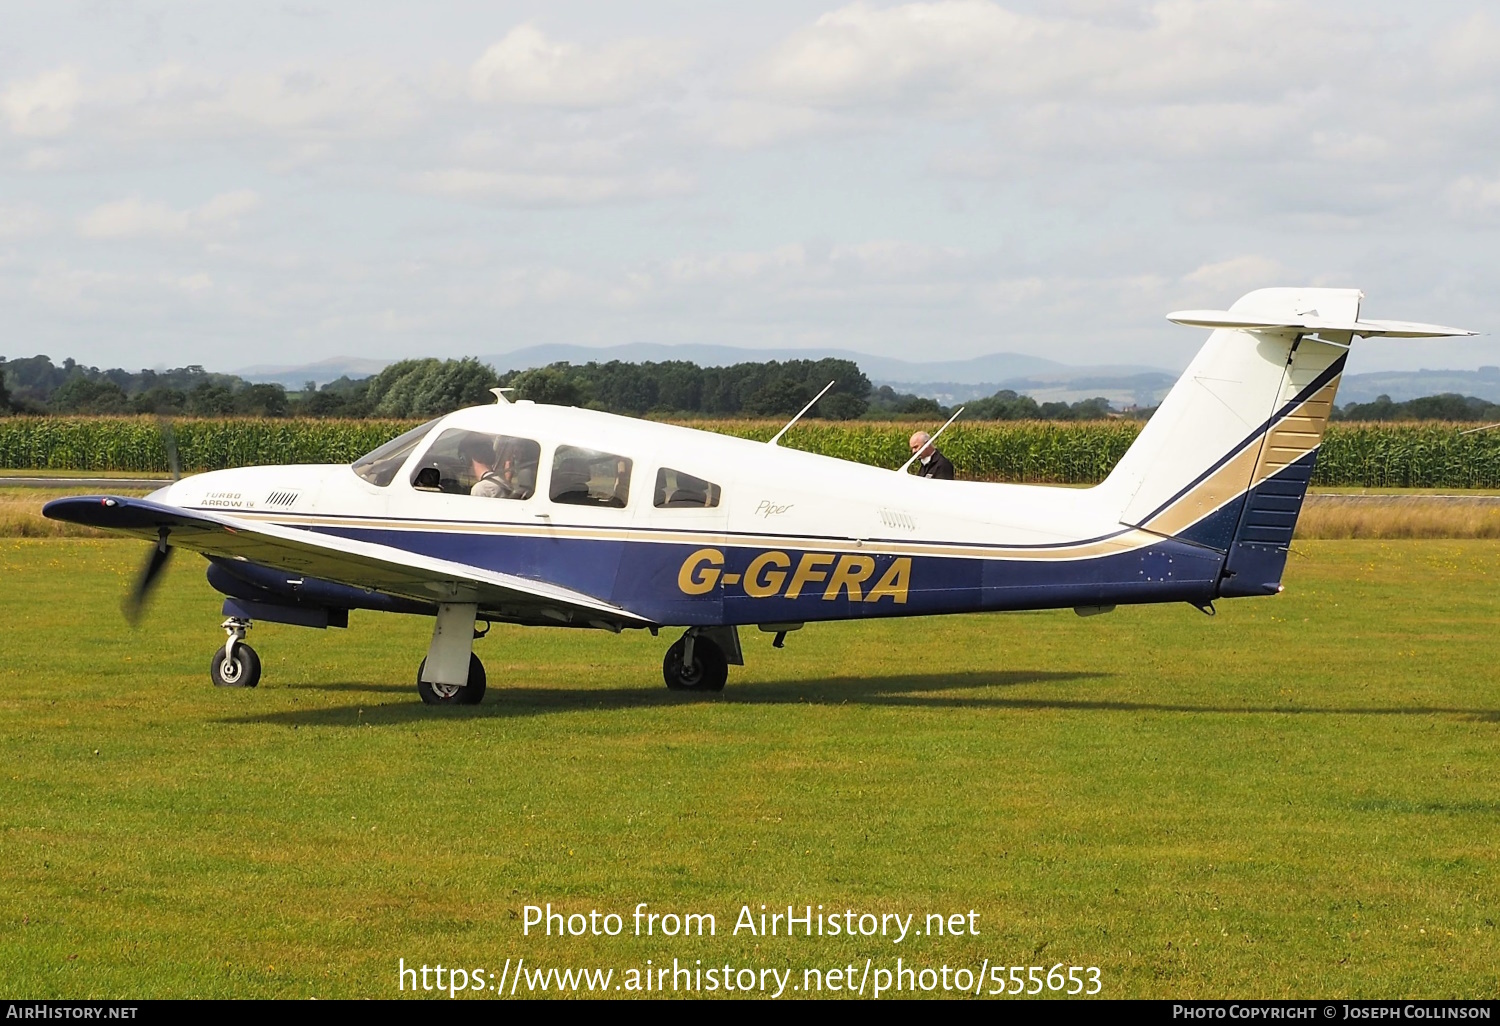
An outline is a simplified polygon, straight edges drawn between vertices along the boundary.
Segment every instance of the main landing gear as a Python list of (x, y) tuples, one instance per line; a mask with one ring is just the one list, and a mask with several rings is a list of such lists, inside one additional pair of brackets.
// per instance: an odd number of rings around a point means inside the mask
[(487, 684), (486, 672), (478, 656), (471, 652), (469, 658), (468, 676), (466, 686), (427, 682), (422, 679), (427, 665), (426, 658), (420, 664), (417, 677), (417, 690), (425, 705), (478, 705), (482, 700)]
[(429, 705), (478, 705), (483, 697), (487, 684), (484, 666), (471, 649), (474, 639), (483, 635), (475, 630), (477, 604), (444, 603), (439, 605), (434, 630), (427, 657), (420, 664), (417, 677), (417, 689), (422, 701)]
[(722, 691), (727, 681), (729, 660), (723, 649), (713, 640), (701, 633), (690, 630), (667, 650), (663, 664), (663, 675), (668, 689), (686, 691), (715, 692)]
[(228, 636), (226, 643), (214, 654), (210, 668), (211, 678), (216, 687), (255, 688), (260, 681), (261, 665), (257, 652), (245, 642), (245, 636), (252, 622), (236, 616), (225, 620), (223, 626)]

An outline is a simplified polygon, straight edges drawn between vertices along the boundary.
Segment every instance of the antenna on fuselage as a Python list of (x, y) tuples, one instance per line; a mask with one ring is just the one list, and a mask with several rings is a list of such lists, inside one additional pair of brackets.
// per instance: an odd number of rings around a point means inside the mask
[(780, 430), (766, 443), (773, 446), (777, 445), (779, 441), (787, 432), (792, 427), (834, 386), (837, 380), (829, 382), (827, 386)]
[(488, 390), (496, 396), (497, 404), (511, 404), (511, 400), (504, 394), (516, 390), (511, 387), (495, 387)]
[(938, 432), (930, 437), (925, 445), (917, 450), (906, 463), (901, 466), (896, 473), (906, 473), (909, 468), (919, 457), (921, 452), (929, 446), (935, 446), (936, 441), (941, 435), (964, 411), (965, 407), (960, 407), (949, 419)]

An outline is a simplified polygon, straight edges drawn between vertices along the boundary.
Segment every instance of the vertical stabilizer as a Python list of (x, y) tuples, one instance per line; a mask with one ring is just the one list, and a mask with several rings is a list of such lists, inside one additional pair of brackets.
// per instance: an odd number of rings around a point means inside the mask
[(1362, 293), (1344, 289), (1268, 289), (1248, 294), (1213, 323), (1246, 323), (1249, 327), (1218, 327), (1100, 490), (1118, 504), (1120, 522), (1227, 552), (1225, 594), (1241, 594), (1239, 577), (1257, 578), (1256, 593), (1272, 578), (1279, 583), (1279, 559), (1283, 561), (1332, 406), (1348, 345), (1315, 337), (1292, 324), (1311, 318), (1338, 324), (1356, 324)]
[(1353, 337), (1377, 336), (1413, 338), (1475, 334), (1462, 329), (1405, 322), (1360, 320), (1361, 291), (1349, 289), (1272, 288), (1246, 294), (1227, 311), (1187, 311), (1168, 315), (1177, 323), (1213, 328), (1213, 334), (1110, 476), (1097, 489), (1102, 499), (1119, 510), (1119, 522), (1226, 553), (1219, 593), (1224, 596), (1273, 594), (1279, 590), (1281, 573)]

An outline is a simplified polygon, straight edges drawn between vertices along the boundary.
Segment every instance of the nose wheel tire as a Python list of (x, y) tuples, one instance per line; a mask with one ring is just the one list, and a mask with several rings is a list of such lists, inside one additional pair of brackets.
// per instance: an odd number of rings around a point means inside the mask
[(722, 691), (727, 681), (728, 663), (725, 655), (718, 645), (701, 636), (694, 639), (691, 664), (684, 663), (685, 642), (681, 639), (668, 648), (663, 664), (663, 672), (666, 685), (669, 689), (685, 691), (716, 692)]
[(485, 692), (487, 683), (485, 670), (477, 655), (471, 653), (467, 685), (461, 686), (422, 682), (422, 673), (425, 668), (425, 658), (419, 666), (417, 688), (423, 703), (430, 705), (479, 705)]
[(240, 642), (235, 645), (232, 657), (228, 657), (227, 646), (222, 646), (213, 656), (210, 670), (213, 683), (218, 687), (253, 688), (257, 686), (261, 673), (261, 663), (257, 653), (247, 644)]

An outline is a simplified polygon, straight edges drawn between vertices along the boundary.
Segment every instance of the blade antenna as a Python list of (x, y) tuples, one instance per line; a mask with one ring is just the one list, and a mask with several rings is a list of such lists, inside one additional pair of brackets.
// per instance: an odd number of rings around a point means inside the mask
[(817, 395), (772, 438), (768, 441), (767, 445), (776, 446), (781, 438), (835, 385), (836, 381), (831, 381)]
[[(934, 446), (937, 440), (942, 434), (964, 411), (965, 407), (960, 407), (949, 419), (938, 432), (929, 439), (927, 445)], [(906, 473), (909, 468), (919, 457), (924, 445), (896, 472), (899, 474)]]

